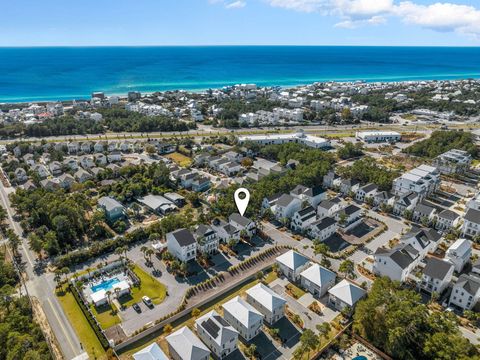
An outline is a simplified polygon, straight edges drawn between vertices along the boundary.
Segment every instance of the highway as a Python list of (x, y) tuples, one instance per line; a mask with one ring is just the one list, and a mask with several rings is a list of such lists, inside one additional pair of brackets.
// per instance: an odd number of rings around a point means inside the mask
[(49, 323), (55, 335), (65, 359), (72, 359), (77, 356), (84, 353), (79, 340), (74, 330), (70, 324), (62, 308), (55, 295), (54, 274), (37, 270), (36, 256), (29, 248), (27, 240), (24, 236), (20, 225), (14, 218), (14, 211), (11, 207), (8, 194), (14, 191), (12, 187), (6, 188), (0, 181), (0, 195), (2, 206), (7, 210), (8, 220), (12, 228), (18, 236), (23, 240), (20, 249), (24, 263), (24, 271), (27, 277), (26, 286), (30, 296), (37, 298), (41, 305)]

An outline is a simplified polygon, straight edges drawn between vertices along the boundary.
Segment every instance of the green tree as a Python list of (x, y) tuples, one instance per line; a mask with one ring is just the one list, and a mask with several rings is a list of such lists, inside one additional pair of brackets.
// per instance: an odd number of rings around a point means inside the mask
[(339, 272), (343, 273), (345, 277), (354, 275), (354, 270), (355, 270), (353, 261), (347, 259), (342, 262), (339, 267)]

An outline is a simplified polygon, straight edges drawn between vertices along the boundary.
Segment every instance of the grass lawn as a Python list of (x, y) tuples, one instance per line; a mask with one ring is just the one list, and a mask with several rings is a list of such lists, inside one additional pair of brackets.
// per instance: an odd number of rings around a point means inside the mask
[(264, 279), (265, 283), (269, 284), (275, 280), (278, 279), (278, 276), (276, 271), (270, 271), (265, 277)]
[(296, 299), (298, 299), (307, 293), (302, 289), (291, 283), (290, 283), (286, 285), (287, 292), (288, 292)]
[(71, 292), (66, 291), (62, 293), (57, 293), (57, 297), (77, 335), (83, 346), (83, 347), (88, 354), (90, 359), (94, 359), (103, 360), (107, 359), (106, 354), (101, 344), (80, 308)]
[(183, 167), (187, 167), (191, 165), (192, 162), (191, 158), (188, 157), (180, 153), (177, 152), (173, 153), (164, 156), (170, 159), (179, 165)]
[(121, 321), (116, 313), (117, 311), (116, 307), (112, 304), (108, 304), (98, 307), (93, 306), (95, 305), (91, 305), (90, 308), (103, 329), (107, 329), (115, 325), (120, 323)]
[(142, 296), (147, 296), (151, 299), (153, 303), (157, 305), (164, 301), (166, 294), (167, 290), (165, 285), (159, 282), (137, 265), (134, 265), (133, 271), (140, 279), (141, 283), (140, 287), (132, 287), (130, 295), (126, 295), (119, 298), (119, 302), (123, 305), (127, 307), (142, 301)]

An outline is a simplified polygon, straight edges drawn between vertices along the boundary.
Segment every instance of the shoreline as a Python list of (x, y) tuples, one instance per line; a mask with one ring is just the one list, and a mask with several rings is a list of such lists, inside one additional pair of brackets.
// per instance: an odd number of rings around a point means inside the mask
[[(282, 89), (289, 89), (293, 88), (313, 85), (315, 83), (351, 83), (355, 82), (372, 83), (398, 83), (425, 82), (450, 81), (457, 82), (471, 80), (480, 80), (480, 72), (477, 74), (456, 74), (430, 75), (426, 77), (408, 76), (393, 76), (382, 78), (332, 79), (324, 79), (286, 83), (280, 80), (275, 81), (251, 81), (247, 80), (240, 82), (226, 82), (217, 86), (207, 87), (180, 87), (167, 86), (163, 88), (160, 86), (155, 90), (139, 90), (134, 86), (126, 92), (109, 92), (108, 89), (104, 90), (100, 89), (92, 90), (91, 93), (97, 91), (103, 92), (108, 96), (117, 96), (121, 98), (126, 98), (128, 91), (136, 91), (141, 92), (142, 96), (147, 96), (158, 92), (161, 93), (179, 91), (185, 91), (191, 93), (201, 93), (212, 88), (218, 90), (224, 87), (228, 87), (240, 84), (256, 84), (259, 88), (278, 87)], [(91, 94), (87, 94), (77, 96), (73, 95), (45, 97), (27, 97), (12, 99), (4, 99), (0, 98), (0, 105), (13, 105), (17, 104), (22, 105), (34, 103), (40, 104), (56, 102), (89, 101)]]

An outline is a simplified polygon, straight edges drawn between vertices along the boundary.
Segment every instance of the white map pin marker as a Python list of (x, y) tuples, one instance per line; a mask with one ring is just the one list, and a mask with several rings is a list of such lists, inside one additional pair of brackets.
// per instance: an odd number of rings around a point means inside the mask
[[(250, 194), (248, 190), (244, 188), (240, 188), (235, 191), (234, 195), (234, 199), (238, 210), (241, 216), (242, 215), (243, 216), (247, 208), (250, 198)], [(240, 198), (240, 194), (242, 194), (242, 193), (246, 196), (242, 199)]]

